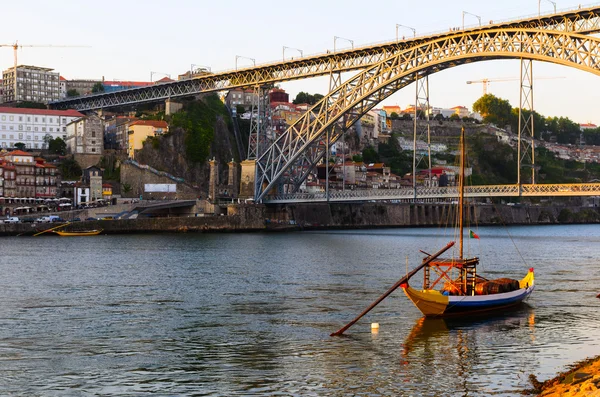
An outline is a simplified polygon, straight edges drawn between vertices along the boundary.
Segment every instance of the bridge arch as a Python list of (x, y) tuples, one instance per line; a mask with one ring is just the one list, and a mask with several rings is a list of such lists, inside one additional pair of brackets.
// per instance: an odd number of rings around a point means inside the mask
[(344, 131), (348, 129), (366, 113), (389, 96), (420, 78), (446, 69), (473, 62), (502, 59), (526, 59), (553, 63), (576, 68), (600, 76), (600, 39), (575, 33), (533, 29), (495, 29), (473, 32), (463, 32), (421, 43), (391, 56), (359, 73), (332, 91), (287, 129), (257, 160), (255, 199), (260, 200), (281, 181), (297, 188), (306, 179), (310, 172), (324, 156), (329, 147), (339, 139)]

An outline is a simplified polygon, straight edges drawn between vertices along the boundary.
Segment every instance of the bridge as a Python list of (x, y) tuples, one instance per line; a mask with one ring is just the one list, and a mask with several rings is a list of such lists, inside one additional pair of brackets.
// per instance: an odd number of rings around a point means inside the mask
[[(261, 90), (275, 83), (319, 76), (330, 76), (330, 92), (284, 132), (271, 141), (266, 135), (268, 116), (263, 112), (258, 119), (258, 125), (251, 132), (249, 159), (254, 161), (254, 196), (256, 201), (271, 201), (285, 190), (295, 195), (319, 162), (329, 164), (329, 148), (366, 113), (398, 90), (416, 82), (415, 115), (418, 108), (429, 109), (428, 76), (446, 69), (474, 62), (503, 59), (517, 59), (521, 61), (521, 109), (533, 111), (533, 89), (532, 60), (558, 64), (600, 75), (600, 39), (591, 35), (600, 32), (600, 7), (585, 8), (465, 29), (448, 31), (419, 37), (261, 65), (254, 67), (203, 75), (196, 78), (146, 87), (69, 99), (50, 104), (55, 109), (74, 108), (81, 111), (87, 111), (184, 97), (202, 93), (249, 87)], [(519, 132), (517, 195), (525, 195), (527, 180), (535, 186), (535, 152), (533, 136), (533, 119), (523, 111), (519, 118)], [(578, 190), (568, 188), (563, 195), (581, 195), (585, 190), (582, 184)], [(496, 195), (513, 195), (514, 188), (496, 189)], [(355, 75), (344, 82), (341, 81), (341, 72), (356, 71)], [(417, 160), (415, 151), (413, 175), (423, 158)], [(416, 183), (412, 190), (413, 198), (420, 197)], [(562, 191), (560, 185), (553, 185), (556, 195)], [(415, 116), (415, 143), (419, 136)], [(520, 175), (523, 169), (531, 173), (529, 177)], [(339, 194), (329, 192), (328, 199)]]

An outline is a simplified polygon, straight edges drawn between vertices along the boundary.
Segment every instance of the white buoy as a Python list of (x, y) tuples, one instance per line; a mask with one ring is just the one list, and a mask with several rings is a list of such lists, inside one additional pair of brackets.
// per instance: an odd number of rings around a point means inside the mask
[(372, 332), (378, 332), (379, 328), (379, 323), (371, 323), (371, 328)]

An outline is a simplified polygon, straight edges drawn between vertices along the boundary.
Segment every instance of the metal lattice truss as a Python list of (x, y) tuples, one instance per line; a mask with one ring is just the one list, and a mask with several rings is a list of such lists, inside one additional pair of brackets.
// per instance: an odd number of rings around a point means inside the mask
[(535, 183), (535, 147), (534, 124), (534, 105), (533, 100), (534, 96), (533, 83), (533, 64), (532, 60), (521, 59), (520, 68), (521, 66), (520, 87), (520, 102), (518, 120), (518, 171), (517, 184), (523, 183), (522, 167), (529, 167), (530, 180), (525, 174), (525, 183)]
[[(327, 75), (333, 72), (343, 72), (363, 69), (378, 63), (410, 48), (443, 38), (456, 36), (456, 31), (437, 34), (357, 48), (348, 50), (262, 65), (255, 67), (206, 75), (190, 79), (144, 87), (67, 99), (49, 104), (54, 109), (73, 109), (84, 111), (131, 105), (148, 102), (160, 101), (172, 98), (189, 97), (200, 93), (227, 90), (240, 87), (249, 87), (305, 78)], [(492, 22), (487, 26), (469, 29), (459, 33), (467, 36), (475, 32), (493, 31), (500, 29), (539, 29), (552, 31), (577, 32), (581, 34), (590, 34), (600, 32), (600, 6), (569, 11), (562, 13), (496, 24)]]
[[(587, 184), (552, 184), (512, 185), (465, 186), (465, 196), (472, 198), (505, 197), (517, 197), (521, 196), (534, 197), (579, 196), (600, 196), (600, 183), (589, 183)], [(324, 193), (311, 194), (301, 193), (266, 196), (264, 203), (325, 202), (343, 202), (377, 200), (388, 200), (393, 201), (400, 200), (413, 201), (415, 191), (411, 188), (403, 189), (381, 189), (334, 191), (328, 194)], [(432, 188), (417, 187), (417, 199), (451, 199), (458, 197), (458, 187), (436, 187)]]
[[(498, 29), (467, 33), (459, 32), (454, 35), (426, 42), (398, 53), (358, 74), (330, 93), (300, 118), (282, 134), (257, 162), (257, 185), (261, 188), (255, 199), (260, 200), (279, 183), (290, 184), (294, 186), (291, 192), (296, 192), (312, 170), (322, 159), (327, 149), (327, 144), (331, 145), (340, 137), (341, 133), (350, 127), (363, 115), (390, 95), (421, 77), (449, 68), (472, 62), (497, 59), (528, 59), (555, 63), (573, 67), (600, 75), (600, 38), (565, 32), (525, 29)], [(325, 132), (328, 128), (332, 128), (328, 140)], [(295, 173), (287, 172), (293, 164)]]

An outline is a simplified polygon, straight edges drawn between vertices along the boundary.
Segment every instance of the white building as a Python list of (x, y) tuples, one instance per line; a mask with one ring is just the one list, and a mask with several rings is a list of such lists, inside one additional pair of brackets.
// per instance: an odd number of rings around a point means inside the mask
[(48, 134), (52, 139), (59, 138), (65, 140), (67, 136), (66, 130), (67, 124), (78, 118), (84, 117), (84, 115), (74, 110), (69, 110), (63, 111), (55, 110), (0, 107), (0, 146), (3, 148), (14, 148), (16, 143), (20, 142), (25, 144), (26, 148), (35, 149), (40, 149), (45, 148), (44, 138)]

